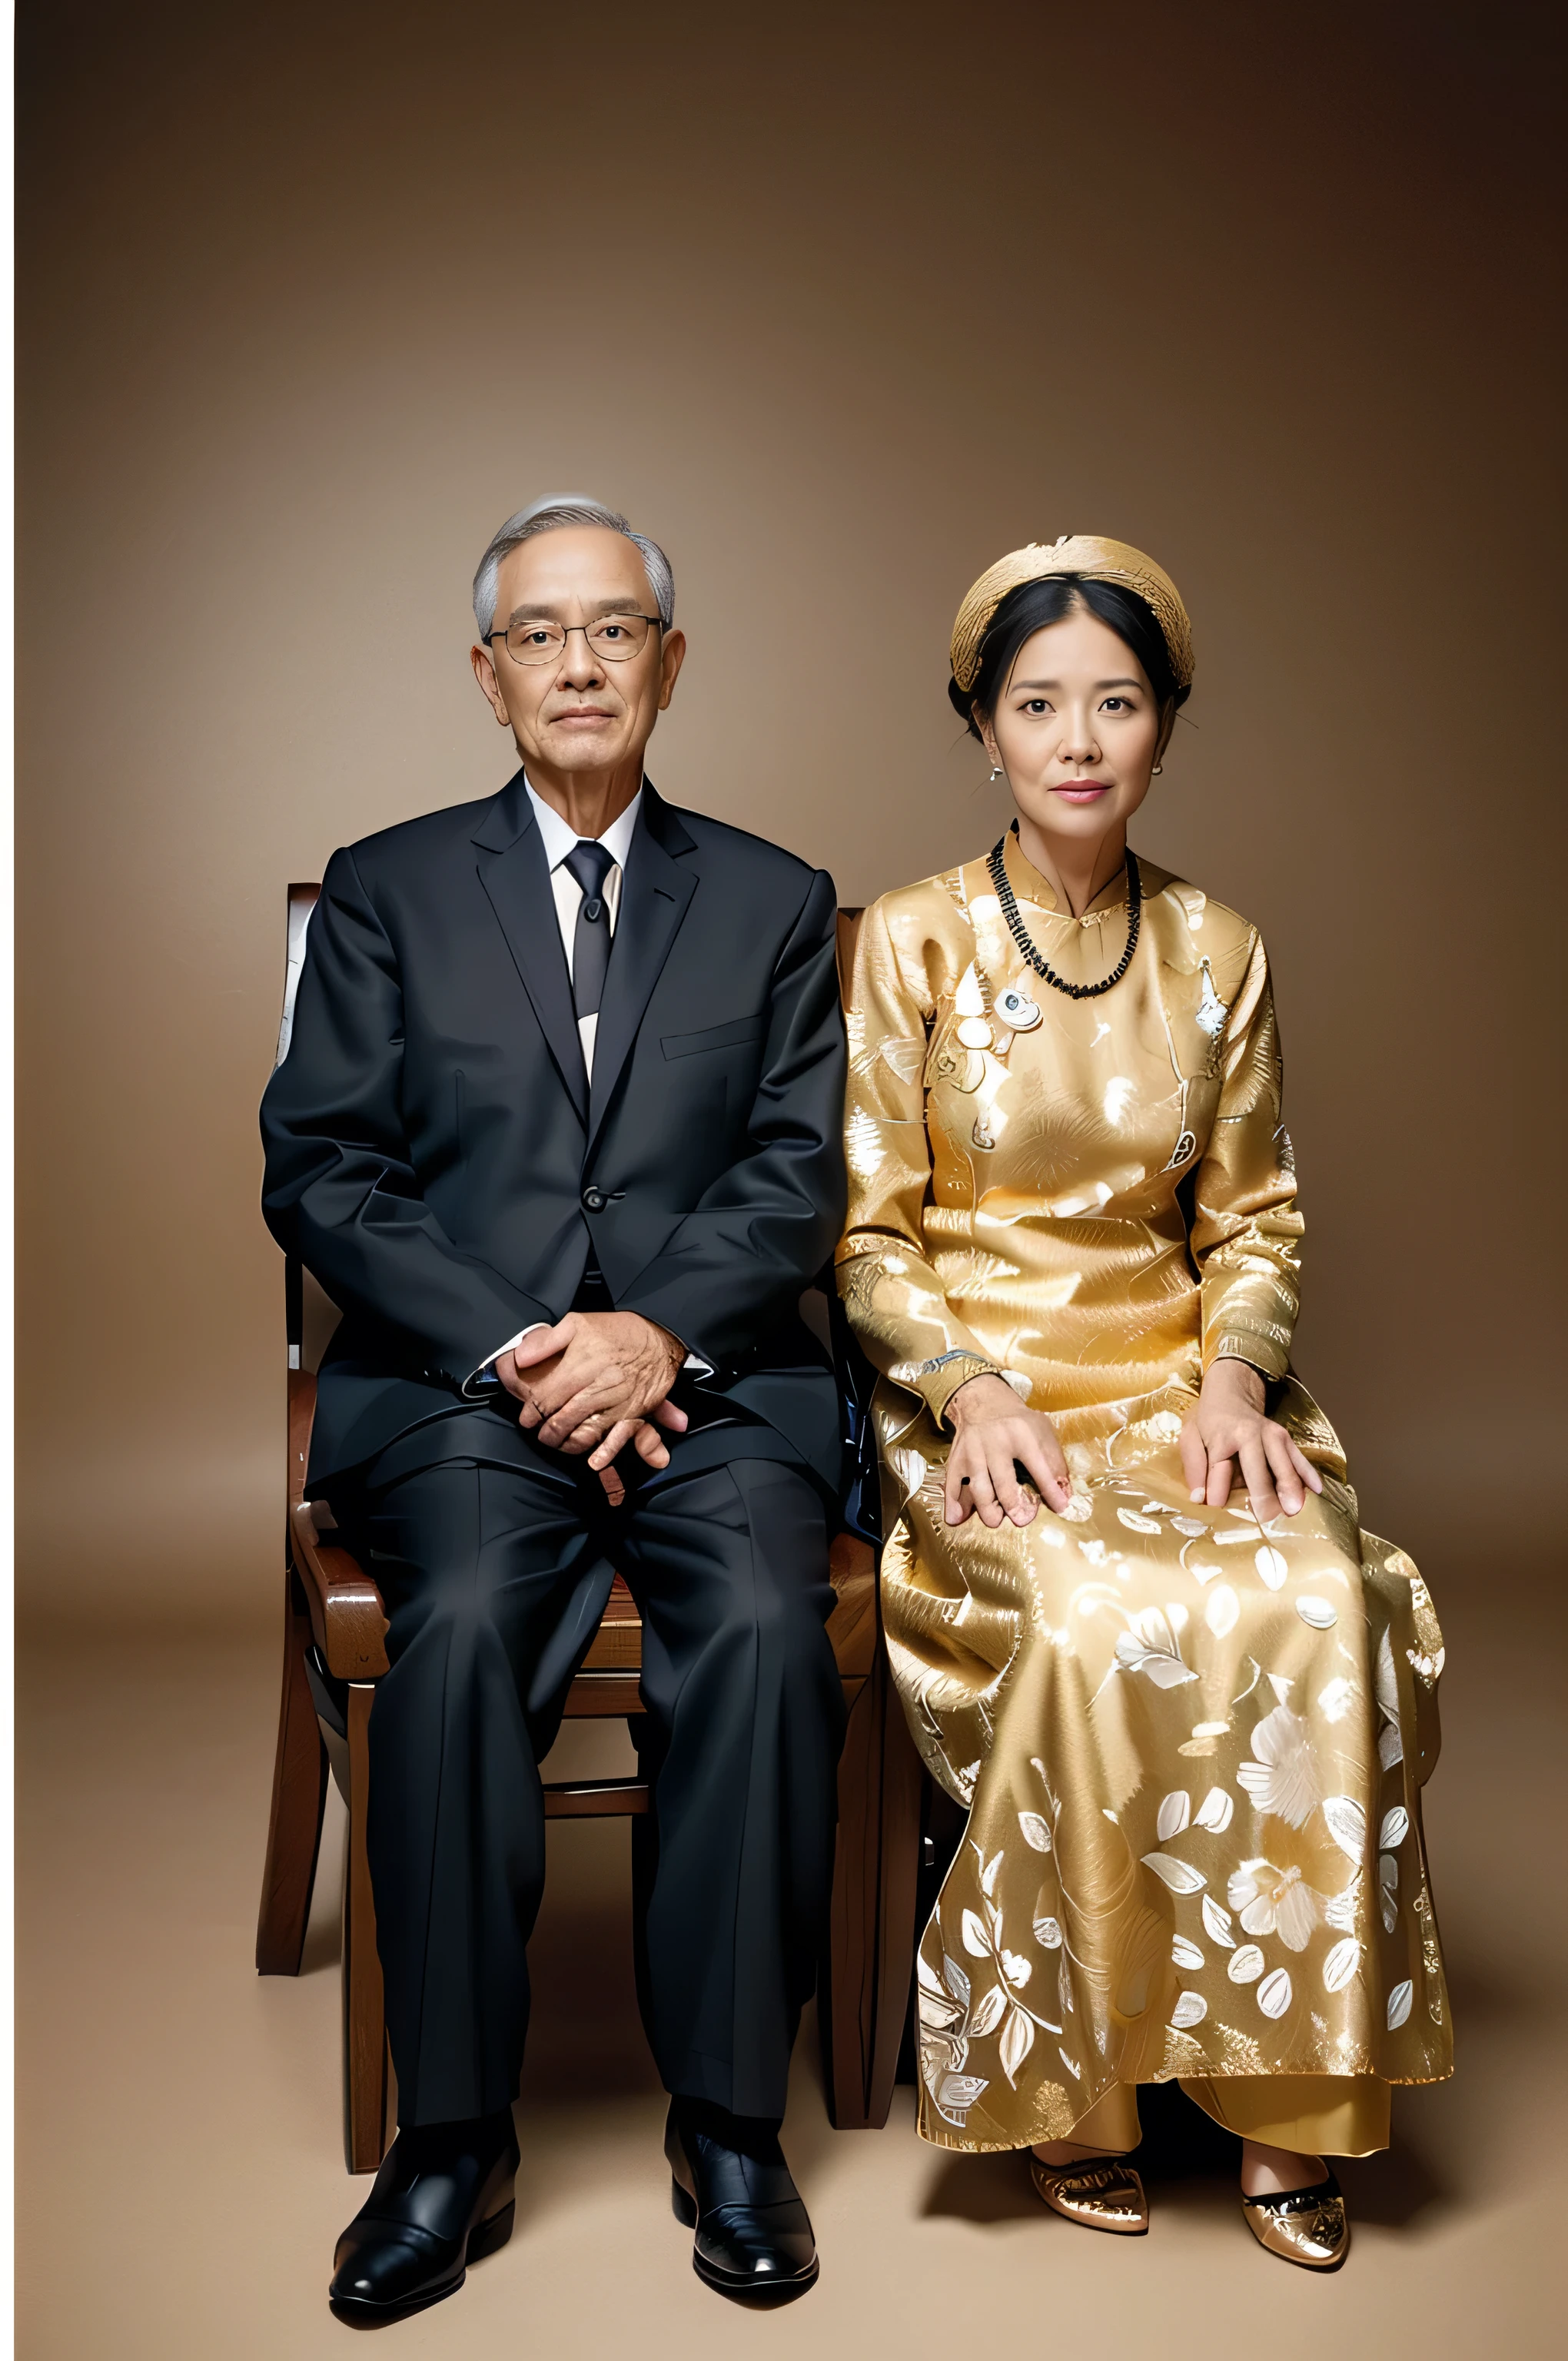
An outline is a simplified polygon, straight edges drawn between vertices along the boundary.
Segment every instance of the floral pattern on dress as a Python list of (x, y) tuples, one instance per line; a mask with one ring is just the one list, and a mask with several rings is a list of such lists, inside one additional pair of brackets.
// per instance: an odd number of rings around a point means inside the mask
[[(1144, 862), (1145, 939), (1123, 984), (1092, 1003), (1047, 998), (1041, 1022), (1009, 1033), (994, 1012), (1024, 1005), (1029, 985), (980, 862), (878, 904), (863, 923), (851, 995), (858, 1050), (850, 1083), (851, 1201), (839, 1282), (853, 1326), (883, 1374), (875, 1407), (884, 1461), (883, 1612), (893, 1673), (930, 1772), (970, 1814), (920, 1948), (917, 1973), (922, 2133), (953, 2147), (1008, 2147), (1064, 2136), (1117, 2081), (1280, 2075), (1427, 2081), (1452, 2070), (1451, 2027), (1420, 1827), (1420, 1791), (1435, 1761), (1442, 1637), (1426, 1587), (1405, 1553), (1363, 1531), (1337, 1437), (1288, 1367), (1302, 1239), (1266, 967), (1254, 929)], [(1023, 1527), (945, 1524), (946, 1400), (976, 1367), (994, 1368), (1058, 1423), (1072, 1476), (1068, 1507)], [(1190, 1502), (1176, 1446), (1205, 1365), (1221, 1351), (1251, 1360), (1271, 1383), (1271, 1407), (1325, 1479), (1298, 1517), (1260, 1528), (1241, 1491), (1221, 1510)], [(1102, 973), (1124, 911), (1113, 888), (1096, 907), (1107, 927), (1052, 917), (1047, 891), (1010, 843), (1006, 858), (1028, 925), (1060, 973)]]

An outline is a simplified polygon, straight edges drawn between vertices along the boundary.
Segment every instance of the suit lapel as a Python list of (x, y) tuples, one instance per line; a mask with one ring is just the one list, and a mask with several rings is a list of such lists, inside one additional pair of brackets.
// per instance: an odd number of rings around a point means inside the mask
[(695, 851), (695, 844), (675, 816), (645, 780), (642, 803), (629, 854), (595, 1042), (587, 1144), (590, 1151), (637, 1035), (645, 1011), (697, 884), (697, 873), (687, 860), (674, 857)]
[(588, 1119), (587, 1085), (569, 977), (543, 842), (520, 771), (493, 802), (473, 840), (479, 849), (478, 873), (506, 939), (555, 1064), (581, 1120)]

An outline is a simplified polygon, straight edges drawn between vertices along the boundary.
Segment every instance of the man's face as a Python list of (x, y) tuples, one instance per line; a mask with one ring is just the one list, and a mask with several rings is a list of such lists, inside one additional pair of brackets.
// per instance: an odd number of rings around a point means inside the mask
[(510, 727), (524, 762), (541, 772), (605, 774), (640, 763), (659, 712), (667, 706), (684, 657), (685, 635), (652, 626), (639, 652), (615, 662), (593, 648), (583, 628), (568, 628), (565, 647), (544, 664), (528, 664), (513, 658), (502, 635), (510, 625), (594, 626), (616, 616), (656, 616), (657, 610), (640, 553), (626, 536), (604, 527), (572, 524), (538, 533), (507, 555), (499, 568), (494, 631), (488, 648), (472, 652), (475, 673), (499, 721)]

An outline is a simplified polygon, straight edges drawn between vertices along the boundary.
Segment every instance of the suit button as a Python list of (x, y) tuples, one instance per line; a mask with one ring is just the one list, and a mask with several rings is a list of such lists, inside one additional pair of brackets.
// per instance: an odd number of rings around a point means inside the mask
[(582, 1191), (581, 1202), (585, 1210), (594, 1213), (603, 1210), (608, 1202), (605, 1193), (596, 1186), (590, 1185)]

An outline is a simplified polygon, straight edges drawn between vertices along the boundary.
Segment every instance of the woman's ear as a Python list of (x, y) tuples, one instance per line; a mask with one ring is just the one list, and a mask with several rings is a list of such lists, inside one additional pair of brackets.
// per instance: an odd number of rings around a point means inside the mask
[(994, 769), (1002, 766), (991, 717), (982, 712), (978, 705), (970, 705), (972, 719), (985, 751)]
[(1160, 725), (1153, 759), (1156, 768), (1161, 763), (1173, 734), (1178, 710), (1175, 699), (1168, 700), (1162, 710)]

